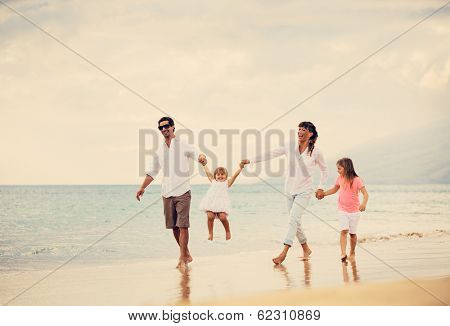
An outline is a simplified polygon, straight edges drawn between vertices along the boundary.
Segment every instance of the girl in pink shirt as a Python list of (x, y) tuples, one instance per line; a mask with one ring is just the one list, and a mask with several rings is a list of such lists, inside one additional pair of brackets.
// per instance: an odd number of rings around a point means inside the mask
[[(334, 194), (339, 190), (338, 206), (339, 214), (339, 220), (341, 232), (340, 236), (341, 256), (341, 261), (346, 262), (347, 257), (346, 252), (347, 238), (347, 234), (350, 233), (350, 242), (351, 246), (349, 256), (350, 259), (354, 259), (355, 255), (355, 249), (357, 241), (356, 231), (359, 220), (360, 214), (359, 212), (365, 211), (369, 196), (361, 179), (355, 172), (352, 160), (349, 158), (341, 158), (336, 164), (339, 175), (335, 183), (334, 187), (324, 192), (323, 191), (319, 191), (316, 196), (319, 200), (326, 196)], [(362, 203), (359, 202), (359, 191), (363, 194), (364, 198)]]

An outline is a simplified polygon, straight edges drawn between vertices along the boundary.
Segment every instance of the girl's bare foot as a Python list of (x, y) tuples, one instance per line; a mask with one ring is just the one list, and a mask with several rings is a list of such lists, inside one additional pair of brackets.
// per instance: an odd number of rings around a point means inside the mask
[(312, 255), (312, 250), (308, 249), (308, 250), (303, 252), (303, 257), (300, 257), (301, 262), (302, 261), (306, 261), (309, 260), (311, 253)]
[(231, 232), (226, 232), (226, 240), (230, 240), (231, 238)]
[(213, 234), (209, 234), (208, 239), (208, 240), (212, 241), (213, 239)]
[(286, 253), (282, 252), (278, 257), (272, 259), (272, 260), (274, 263), (274, 264), (278, 265), (282, 263), (285, 259), (286, 257)]

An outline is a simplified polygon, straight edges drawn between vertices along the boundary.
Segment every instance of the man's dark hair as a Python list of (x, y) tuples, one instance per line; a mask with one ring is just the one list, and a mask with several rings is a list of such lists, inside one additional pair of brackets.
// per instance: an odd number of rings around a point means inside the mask
[(174, 120), (172, 118), (168, 117), (162, 117), (160, 120), (159, 118), (158, 125), (159, 126), (161, 122), (166, 121), (168, 121), (170, 126), (174, 126)]

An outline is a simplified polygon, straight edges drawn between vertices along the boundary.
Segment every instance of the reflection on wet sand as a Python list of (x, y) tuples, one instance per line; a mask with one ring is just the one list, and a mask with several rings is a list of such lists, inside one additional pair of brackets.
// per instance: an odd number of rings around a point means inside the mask
[(291, 277), (290, 277), (286, 267), (282, 264), (277, 264), (279, 265), (274, 265), (274, 270), (277, 270), (281, 272), (285, 280), (285, 287), (286, 289), (290, 289), (293, 288), (293, 283)]
[[(280, 265), (274, 265), (274, 270), (277, 270), (281, 272), (285, 280), (285, 287), (286, 289), (290, 289), (295, 287), (295, 283), (292, 279), (287, 269), (283, 264), (278, 264)], [(309, 287), (311, 284), (311, 267), (310, 262), (309, 260), (305, 260), (304, 262), (303, 260), (304, 268), (304, 277), (302, 281), (305, 287)]]
[(179, 295), (177, 304), (184, 305), (189, 305), (190, 303), (190, 290), (191, 292), (190, 285), (190, 267), (189, 269), (188, 267), (183, 269), (179, 269), (181, 275), (180, 280), (179, 287), (180, 285), (179, 291)]
[(303, 260), (304, 266), (304, 283), (305, 287), (309, 287), (311, 284), (311, 267), (310, 262), (309, 260), (305, 260), (304, 262)]
[(352, 270), (352, 276), (353, 282), (358, 283), (360, 280), (356, 263), (356, 260), (354, 259), (348, 261), (342, 262), (342, 267), (343, 279), (344, 283), (349, 283), (350, 281), (348, 270), (348, 264), (350, 261), (350, 265)]

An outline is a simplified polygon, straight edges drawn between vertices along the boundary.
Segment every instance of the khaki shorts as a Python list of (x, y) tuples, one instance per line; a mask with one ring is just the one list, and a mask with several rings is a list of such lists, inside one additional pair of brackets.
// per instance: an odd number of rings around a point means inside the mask
[(190, 225), (189, 220), (189, 216), (191, 197), (191, 192), (189, 191), (182, 195), (174, 197), (163, 198), (164, 214), (165, 215), (166, 227), (167, 229), (180, 228), (189, 228)]

